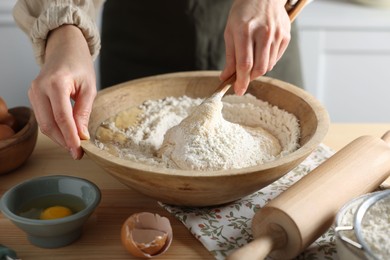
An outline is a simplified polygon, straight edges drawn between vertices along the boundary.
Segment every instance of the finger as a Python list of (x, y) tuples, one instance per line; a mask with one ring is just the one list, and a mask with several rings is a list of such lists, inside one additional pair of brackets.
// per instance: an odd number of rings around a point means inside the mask
[(279, 47), (283, 38), (282, 39), (282, 34), (280, 30), (280, 28), (276, 28), (275, 32), (271, 35), (271, 41), (269, 55), (269, 59), (268, 63), (267, 72), (272, 70), (272, 69), (276, 63), (279, 51)]
[(234, 87), (235, 93), (238, 95), (243, 95), (246, 91), (250, 81), (250, 75), (253, 65), (253, 44), (251, 40), (249, 28), (247, 30), (243, 30), (243, 32), (239, 34), (235, 39), (235, 46), (236, 68), (236, 72), (237, 78)]
[(73, 109), (73, 115), (76, 125), (78, 133), (80, 138), (85, 140), (90, 138), (88, 130), (88, 124), (91, 111), (94, 99), (96, 95), (96, 86), (95, 82), (90, 82), (92, 83), (87, 83), (85, 87), (81, 87), (80, 91), (75, 99), (75, 103)]
[(268, 63), (267, 72), (272, 70), (273, 68), (276, 63), (279, 51), (280, 41), (276, 41), (271, 44), (269, 54), (269, 59)]
[[(41, 132), (47, 136), (56, 143), (61, 146), (68, 150), (69, 149), (66, 144), (61, 132), (56, 123), (53, 115), (51, 105), (49, 99), (46, 97), (40, 98), (38, 97), (39, 93), (30, 88), (28, 94), (35, 116), (38, 124), (40, 128)], [(39, 102), (34, 101), (39, 99)]]
[(276, 62), (278, 62), (282, 56), (285, 52), (289, 44), (290, 40), (290, 38), (288, 37), (286, 38), (284, 38), (281, 42), (281, 44), (280, 44), (278, 53)]
[[(79, 138), (75, 122), (73, 118), (72, 107), (70, 100), (70, 94), (65, 91), (62, 95), (58, 95), (54, 93), (48, 96), (52, 97), (51, 101), (54, 119), (60, 130), (67, 146), (69, 149), (71, 154), (74, 159), (79, 159), (82, 155), (80, 145), (80, 138)], [(54, 91), (59, 89), (66, 90), (67, 88), (65, 87), (66, 83), (64, 82), (59, 86), (55, 86), (52, 88)]]
[(225, 56), (226, 60), (225, 67), (220, 76), (220, 79), (223, 81), (227, 79), (236, 71), (235, 65), (236, 67), (235, 50), (234, 42), (233, 38), (230, 33), (226, 32), (225, 33)]
[(254, 60), (254, 65), (251, 74), (251, 80), (263, 75), (267, 72), (269, 61), (270, 54), (271, 42), (268, 37), (267, 37), (263, 34), (258, 33), (255, 39), (255, 44), (254, 53), (255, 57)]

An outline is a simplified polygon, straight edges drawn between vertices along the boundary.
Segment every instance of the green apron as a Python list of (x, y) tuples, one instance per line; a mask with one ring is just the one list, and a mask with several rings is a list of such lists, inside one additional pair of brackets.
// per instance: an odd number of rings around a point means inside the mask
[[(223, 35), (229, 11), (233, 0), (107, 0), (104, 5), (102, 23), (102, 47), (100, 57), (100, 74), (101, 84), (103, 88), (133, 79), (147, 76), (180, 71), (207, 70), (222, 70), (225, 63), (225, 47)], [(295, 59), (286, 59), (289, 63), (294, 62), (293, 66), (288, 65), (282, 70), (288, 70), (299, 67)], [(272, 77), (284, 79), (278, 73)], [(291, 80), (285, 80), (293, 83)]]

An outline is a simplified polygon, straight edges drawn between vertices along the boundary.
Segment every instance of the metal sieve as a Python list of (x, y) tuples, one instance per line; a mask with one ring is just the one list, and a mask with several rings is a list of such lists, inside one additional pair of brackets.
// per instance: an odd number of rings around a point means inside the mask
[[(390, 204), (390, 190), (385, 190), (363, 195), (352, 200), (341, 208), (336, 218), (336, 223), (335, 231), (338, 237), (338, 238), (357, 249), (358, 251), (351, 251), (355, 258), (360, 259), (382, 259), (376, 254), (375, 254), (370, 245), (364, 236), (364, 232), (362, 232), (362, 223), (365, 223), (365, 218), (372, 207), (372, 206), (381, 201), (387, 204)], [(353, 219), (352, 219), (346, 223), (342, 224), (342, 220), (349, 210), (351, 215), (353, 215)], [(390, 257), (386, 257), (386, 259), (390, 259)]]
[[(363, 223), (366, 223), (368, 214), (374, 205), (380, 202), (386, 203), (386, 205), (390, 205), (390, 190), (386, 190), (374, 194), (370, 196), (365, 200), (362, 203), (358, 208), (355, 215), (354, 222), (354, 227), (356, 236), (359, 244), (361, 245), (362, 249), (370, 259), (384, 259), (384, 258), (375, 253), (372, 247), (365, 236), (362, 230), (363, 228)], [(390, 216), (383, 216), (389, 218)], [(386, 258), (390, 257), (390, 256), (386, 256)]]

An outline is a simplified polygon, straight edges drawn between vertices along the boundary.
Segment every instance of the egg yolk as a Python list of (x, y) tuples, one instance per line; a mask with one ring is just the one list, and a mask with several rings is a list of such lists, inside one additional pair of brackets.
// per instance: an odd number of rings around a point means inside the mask
[(67, 216), (72, 215), (72, 211), (68, 208), (63, 206), (53, 206), (46, 209), (41, 213), (40, 218), (42, 220), (46, 220), (62, 218)]

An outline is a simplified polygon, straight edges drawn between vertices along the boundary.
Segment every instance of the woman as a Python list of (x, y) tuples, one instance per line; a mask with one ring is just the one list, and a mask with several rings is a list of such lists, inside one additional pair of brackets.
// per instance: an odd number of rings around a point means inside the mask
[[(105, 2), (103, 14), (101, 64), (101, 83), (103, 87), (144, 76), (176, 71), (195, 70), (223, 70), (220, 76), (222, 81), (236, 71), (237, 79), (234, 85), (235, 94), (244, 94), (250, 81), (272, 70), (285, 51), (290, 41), (290, 21), (285, 8), (286, 0), (167, 0), (163, 1), (149, 0), (109, 0)], [(80, 144), (80, 139), (89, 139), (87, 127), (88, 121), (96, 91), (95, 75), (93, 61), (100, 51), (100, 35), (94, 20), (102, 4), (102, 0), (19, 0), (14, 9), (14, 17), (19, 26), (30, 36), (38, 63), (41, 64), (41, 71), (29, 90), (29, 97), (41, 131), (69, 151), (74, 159), (80, 159), (83, 154)], [(291, 72), (299, 67), (289, 64), (287, 71)], [(299, 71), (290, 75), (299, 76)], [(297, 83), (290, 78), (289, 82)], [(73, 106), (69, 98), (74, 101)]]

